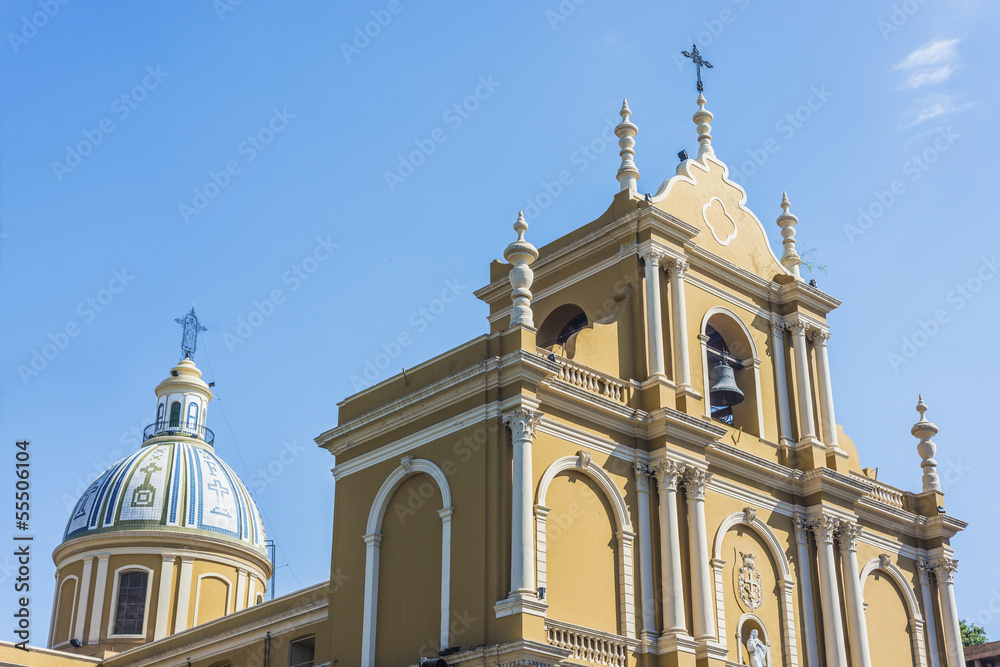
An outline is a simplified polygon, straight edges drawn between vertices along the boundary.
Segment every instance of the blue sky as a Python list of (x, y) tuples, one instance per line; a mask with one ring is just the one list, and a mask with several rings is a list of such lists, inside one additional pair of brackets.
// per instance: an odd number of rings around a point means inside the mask
[[(209, 415), (218, 451), (245, 480), (253, 478), (268, 528), (279, 544), (278, 592), (283, 593), (328, 578), (333, 492), (332, 457), (311, 439), (337, 423), (336, 404), (354, 391), (368, 364), (402, 332), (412, 337), (378, 381), (487, 331), (486, 308), (471, 293), (488, 281), (488, 263), (511, 241), (518, 208), (530, 213), (528, 238), (540, 246), (601, 214), (617, 190), (618, 149), (601, 138), (627, 96), (638, 128), (636, 152), (640, 191), (653, 192), (673, 172), (677, 150), (695, 151), (693, 69), (677, 60), (694, 39), (715, 68), (705, 74), (715, 151), (738, 175), (777, 248), (781, 191), (789, 191), (801, 248), (827, 267), (812, 277), (845, 304), (832, 314), (831, 358), (838, 419), (884, 482), (919, 491), (921, 470), (910, 430), (918, 391), (930, 406), (949, 511), (972, 525), (953, 542), (962, 565), (956, 578), (960, 613), (1000, 639), (1000, 575), (995, 566), (998, 535), (990, 503), (1000, 456), (982, 411), (998, 376), (990, 332), (1000, 326), (994, 169), (997, 90), (996, 3), (946, 0), (806, 3), (717, 0), (697, 3), (513, 2), (498, 4), (380, 0), (351, 3), (190, 2), (98, 3), (16, 0), (0, 5), (0, 84), (5, 92), (0, 131), (0, 316), (3, 320), (0, 437), (13, 467), (13, 441), (27, 437), (33, 444), (34, 643), (45, 644), (52, 591), (50, 552), (59, 542), (72, 504), (93, 476), (139, 445), (134, 434), (153, 418), (155, 386), (178, 359), (179, 327), (172, 321), (194, 305), (207, 328), (195, 358), (218, 393)], [(13, 609), (9, 558), (0, 560), (0, 615)], [(427, 311), (445, 288), (458, 296), (443, 312)], [(563, 169), (573, 177), (557, 196), (544, 197)]]

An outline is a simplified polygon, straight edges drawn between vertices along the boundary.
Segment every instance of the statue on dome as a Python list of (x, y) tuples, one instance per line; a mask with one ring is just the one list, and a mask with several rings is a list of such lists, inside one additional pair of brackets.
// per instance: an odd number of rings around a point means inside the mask
[(207, 331), (206, 327), (201, 325), (195, 313), (194, 307), (192, 307), (190, 312), (182, 318), (176, 318), (175, 322), (181, 324), (183, 328), (181, 348), (184, 353), (184, 359), (191, 359), (196, 349), (197, 339), (198, 333)]
[(767, 655), (767, 648), (764, 644), (758, 637), (758, 629), (753, 629), (746, 643), (747, 650), (749, 655), (750, 663), (750, 667), (767, 667), (766, 657)]

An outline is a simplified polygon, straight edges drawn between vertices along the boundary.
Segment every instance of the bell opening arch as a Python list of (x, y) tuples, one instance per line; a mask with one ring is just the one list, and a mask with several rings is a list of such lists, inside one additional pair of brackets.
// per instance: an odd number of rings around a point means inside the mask
[[(700, 328), (701, 355), (705, 401), (705, 415), (756, 436), (765, 438), (763, 407), (761, 396), (760, 357), (749, 328), (735, 312), (722, 306), (716, 306), (708, 310), (703, 317)], [(727, 374), (736, 385), (737, 393), (725, 392), (715, 393), (711, 391), (713, 379), (727, 380)], [(724, 396), (737, 396), (741, 392), (742, 398), (728, 400)]]

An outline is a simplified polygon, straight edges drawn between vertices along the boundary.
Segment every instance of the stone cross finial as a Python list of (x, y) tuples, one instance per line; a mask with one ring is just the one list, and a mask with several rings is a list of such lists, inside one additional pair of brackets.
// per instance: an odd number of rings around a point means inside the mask
[(522, 325), (534, 329), (533, 315), (530, 306), (531, 294), (530, 289), (533, 279), (533, 273), (529, 265), (538, 258), (538, 251), (532, 244), (526, 241), (524, 235), (528, 226), (521, 211), (513, 228), (518, 234), (518, 239), (507, 247), (504, 252), (504, 256), (507, 261), (514, 265), (509, 274), (509, 280), (513, 289), (511, 296), (513, 303), (510, 322), (511, 327)]
[(777, 224), (781, 228), (782, 242), (784, 250), (781, 260), (782, 265), (792, 273), (796, 278), (800, 278), (800, 267), (802, 261), (796, 250), (795, 230), (798, 220), (796, 216), (790, 213), (790, 202), (785, 191), (783, 193), (781, 205), (783, 212), (777, 219)]
[(706, 154), (714, 155), (714, 150), (712, 146), (711, 126), (710, 123), (714, 117), (712, 113), (705, 108), (706, 100), (700, 93), (697, 101), (699, 108), (692, 117), (697, 126), (699, 146), (698, 156), (699, 158)]
[(936, 444), (930, 439), (938, 433), (938, 427), (927, 419), (925, 414), (928, 409), (920, 394), (916, 408), (920, 415), (920, 420), (911, 428), (911, 434), (920, 440), (917, 449), (922, 461), (921, 466), (924, 472), (922, 480), (923, 484), (923, 492), (941, 492), (940, 478), (937, 472), (937, 463), (934, 457), (936, 453)]
[(631, 113), (626, 98), (619, 113), (623, 121), (615, 127), (614, 131), (619, 140), (621, 164), (617, 174), (617, 180), (621, 183), (620, 191), (636, 190), (640, 175), (634, 163), (635, 148), (635, 137), (637, 133), (637, 126), (629, 121)]

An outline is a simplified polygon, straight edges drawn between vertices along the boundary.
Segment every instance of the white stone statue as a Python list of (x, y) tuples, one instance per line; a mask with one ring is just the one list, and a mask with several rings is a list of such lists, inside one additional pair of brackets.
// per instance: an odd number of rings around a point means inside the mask
[(766, 656), (767, 652), (767, 648), (764, 644), (758, 637), (758, 631), (753, 629), (746, 644), (750, 661), (750, 667), (767, 667)]

